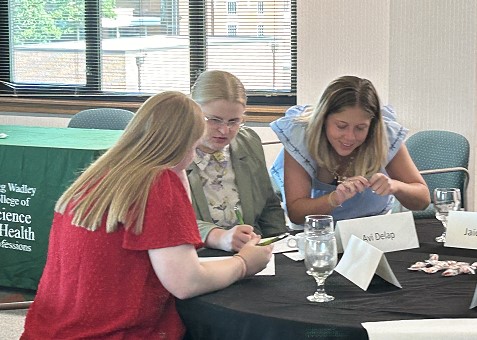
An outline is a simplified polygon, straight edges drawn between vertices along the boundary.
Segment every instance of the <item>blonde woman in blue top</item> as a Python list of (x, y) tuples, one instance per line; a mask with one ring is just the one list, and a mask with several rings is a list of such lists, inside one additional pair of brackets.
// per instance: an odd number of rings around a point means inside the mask
[(282, 194), (285, 199), (288, 215), (293, 223), (302, 224), (306, 215), (313, 214), (330, 214), (338, 220), (390, 213), (395, 197), (405, 207), (411, 210), (422, 210), (430, 204), (429, 190), (403, 143), (408, 131), (396, 122), (395, 112), (389, 107), (381, 107), (375, 88), (369, 80), (351, 76), (343, 76), (331, 82), (315, 107), (297, 106), (290, 108), (284, 116), (270, 125), (285, 147), (277, 158), (271, 170), (272, 175), (281, 188)]

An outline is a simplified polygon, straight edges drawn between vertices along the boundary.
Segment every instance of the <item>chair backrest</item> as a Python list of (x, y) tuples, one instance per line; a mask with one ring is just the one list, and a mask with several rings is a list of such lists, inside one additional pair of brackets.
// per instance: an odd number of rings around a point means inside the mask
[[(460, 188), (462, 195), (462, 207), (465, 208), (466, 188), (467, 190), (469, 156), (470, 148), (468, 140), (464, 136), (454, 132), (442, 130), (427, 130), (420, 131), (410, 136), (405, 143), (411, 157), (428, 185), (432, 200), (433, 191), (437, 187), (453, 187)], [(435, 211), (432, 204), (425, 210), (413, 212), (415, 218), (431, 218), (435, 216)]]
[(101, 129), (118, 130), (123, 130), (134, 116), (134, 112), (125, 109), (109, 108), (95, 108), (83, 110), (75, 114), (71, 119), (68, 125), (69, 128)]

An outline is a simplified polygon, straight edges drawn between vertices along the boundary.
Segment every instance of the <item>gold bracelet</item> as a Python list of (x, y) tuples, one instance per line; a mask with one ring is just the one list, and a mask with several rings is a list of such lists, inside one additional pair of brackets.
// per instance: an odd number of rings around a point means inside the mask
[(328, 196), (328, 202), (332, 209), (334, 209), (338, 207), (342, 207), (342, 205), (340, 204), (335, 203), (335, 202), (332, 197), (333, 193), (336, 193), (336, 191), (332, 191)]
[(247, 270), (247, 263), (244, 257), (241, 255), (237, 253), (232, 256), (240, 260), (242, 264), (242, 272), (240, 278), (241, 279), (242, 279), (246, 276)]

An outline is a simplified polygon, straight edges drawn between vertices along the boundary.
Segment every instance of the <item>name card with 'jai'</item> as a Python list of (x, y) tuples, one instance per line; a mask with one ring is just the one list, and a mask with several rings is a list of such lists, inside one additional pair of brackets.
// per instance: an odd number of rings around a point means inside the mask
[(360, 239), (371, 244), (377, 248), (384, 252), (389, 252), (407, 249), (418, 248), (419, 244), (412, 212), (406, 212), (344, 220), (338, 221), (336, 225), (336, 231), (338, 246), (338, 251), (341, 253), (346, 246), (352, 234)]
[(447, 222), (446, 241), (444, 246), (449, 247), (469, 249), (477, 249), (477, 212), (459, 211), (450, 211), (448, 217)]

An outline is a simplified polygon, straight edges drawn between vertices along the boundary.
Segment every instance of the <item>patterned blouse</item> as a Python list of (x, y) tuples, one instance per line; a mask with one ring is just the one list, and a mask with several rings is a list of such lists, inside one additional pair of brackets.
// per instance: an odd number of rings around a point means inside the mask
[(222, 227), (230, 227), (235, 226), (238, 222), (234, 209), (236, 205), (240, 210), (239, 197), (235, 179), (235, 173), (233, 169), (230, 157), (230, 150), (228, 144), (223, 150), (210, 154), (204, 152), (198, 149), (194, 160), (200, 170), (200, 176), (204, 190), (208, 203), (210, 214), (215, 224)]

